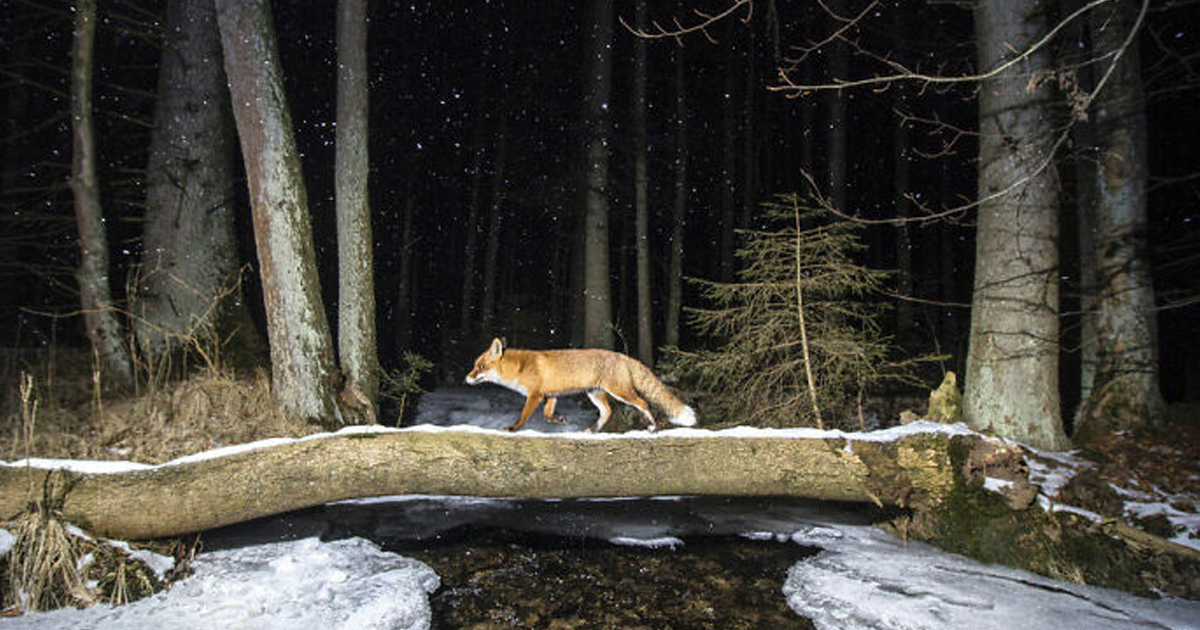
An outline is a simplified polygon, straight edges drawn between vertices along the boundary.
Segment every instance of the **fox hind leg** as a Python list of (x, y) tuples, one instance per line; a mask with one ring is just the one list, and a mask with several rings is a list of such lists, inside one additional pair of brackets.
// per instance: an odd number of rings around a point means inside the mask
[(603, 390), (594, 390), (587, 393), (590, 400), (596, 406), (600, 413), (599, 417), (596, 423), (586, 431), (592, 433), (600, 432), (605, 424), (611, 416), (611, 407)]
[(657, 427), (652, 413), (647, 402), (634, 391), (627, 391), (618, 393), (606, 390), (609, 395), (626, 404), (634, 407), (643, 415), (647, 422), (648, 430), (652, 432), (656, 431)]
[(555, 415), (557, 397), (550, 396), (546, 399), (543, 410), (544, 417), (549, 422), (559, 424), (565, 424), (568, 420), (564, 417)]

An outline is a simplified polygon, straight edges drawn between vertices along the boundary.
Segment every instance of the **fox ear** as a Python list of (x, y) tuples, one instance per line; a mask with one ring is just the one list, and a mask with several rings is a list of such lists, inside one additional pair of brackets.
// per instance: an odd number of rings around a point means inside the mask
[(504, 345), (502, 340), (498, 338), (494, 338), (491, 345), (489, 349), (489, 354), (494, 357), (498, 357), (502, 355), (504, 349)]

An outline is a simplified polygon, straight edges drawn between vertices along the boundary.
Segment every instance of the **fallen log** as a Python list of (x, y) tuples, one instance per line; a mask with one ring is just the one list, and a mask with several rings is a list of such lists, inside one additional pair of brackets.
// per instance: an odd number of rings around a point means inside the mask
[(796, 496), (827, 500), (864, 502), (921, 509), (935, 506), (954, 489), (956, 472), (950, 456), (952, 447), (967, 450), (988, 438), (931, 424), (923, 429), (905, 428), (868, 434), (846, 434), (809, 431), (734, 430), (721, 432), (674, 429), (648, 438), (632, 434), (597, 436), (521, 433), (461, 429), (342, 432), (204, 458), (187, 458), (159, 466), (108, 473), (73, 472), (61, 467), (24, 464), (0, 464), (0, 520), (12, 519), (49, 485), (56, 486), (63, 518), (101, 536), (134, 540), (175, 536), (344, 499), (407, 494), (548, 498), (679, 495)]

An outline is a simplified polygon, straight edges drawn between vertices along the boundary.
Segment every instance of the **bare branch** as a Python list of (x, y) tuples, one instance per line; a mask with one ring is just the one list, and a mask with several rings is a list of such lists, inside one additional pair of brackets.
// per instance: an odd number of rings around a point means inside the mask
[[(932, 84), (976, 83), (1000, 75), (1048, 45), (1065, 27), (1091, 10), (1114, 0), (1092, 0), (1061, 20), (1040, 39), (1027, 49), (987, 72), (965, 75), (938, 75), (919, 72), (893, 60), (871, 55), (893, 69), (893, 74), (851, 80), (837, 77), (831, 83), (813, 84), (796, 83), (791, 77), (789, 68), (779, 68), (780, 85), (768, 86), (768, 90), (788, 93), (789, 99), (814, 92), (865, 87), (875, 87), (898, 82), (910, 82)], [(1144, 2), (1138, 25), (1142, 23), (1148, 2)], [(840, 36), (840, 31), (831, 37), (848, 42)]]
[(745, 23), (749, 22), (753, 13), (753, 0), (734, 0), (732, 4), (720, 12), (710, 13), (693, 8), (693, 12), (699, 21), (691, 25), (684, 25), (677, 17), (672, 19), (673, 25), (669, 27), (665, 27), (656, 21), (651, 21), (650, 27), (643, 29), (633, 27), (626, 22), (623, 16), (618, 17), (620, 24), (628, 31), (638, 37), (649, 39), (656, 39), (673, 38), (682, 46), (682, 36), (701, 32), (710, 43), (716, 44), (717, 40), (709, 33), (707, 29), (737, 12), (742, 7), (746, 7), (746, 16), (740, 19)]

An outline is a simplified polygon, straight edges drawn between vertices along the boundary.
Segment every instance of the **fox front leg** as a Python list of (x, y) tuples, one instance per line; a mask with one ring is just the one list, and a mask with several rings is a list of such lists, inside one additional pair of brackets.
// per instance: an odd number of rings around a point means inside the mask
[(514, 432), (520, 429), (527, 421), (537, 407), (543, 401), (543, 396), (540, 392), (530, 391), (527, 396), (523, 409), (517, 422), (507, 428), (508, 431)]

